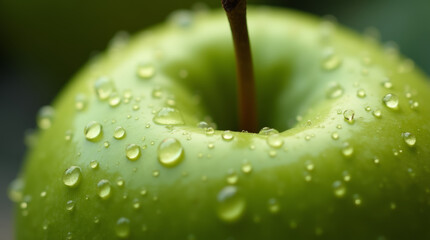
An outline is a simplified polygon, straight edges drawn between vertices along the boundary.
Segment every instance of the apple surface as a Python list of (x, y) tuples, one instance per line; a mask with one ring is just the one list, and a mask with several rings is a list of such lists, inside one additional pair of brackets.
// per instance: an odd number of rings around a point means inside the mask
[(88, 64), (70, 83), (51, 106), (41, 108), (37, 121), (40, 128), (34, 137), (22, 172), (11, 185), (9, 195), (16, 204), (16, 239), (253, 239), (430, 239), (430, 87), (425, 75), (391, 46), (382, 46), (369, 36), (362, 36), (343, 28), (334, 22), (287, 10), (263, 7), (251, 7), (248, 16), (256, 79), (257, 101), (260, 127), (265, 127), (258, 133), (241, 132), (238, 128), (234, 52), (228, 23), (224, 12), (196, 13), (142, 32), (127, 42), (120, 41)]

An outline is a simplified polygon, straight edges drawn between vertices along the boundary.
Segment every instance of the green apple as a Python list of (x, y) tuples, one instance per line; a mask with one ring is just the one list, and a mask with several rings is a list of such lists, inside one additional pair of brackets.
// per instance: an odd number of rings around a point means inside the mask
[(34, 138), (21, 174), (12, 184), (9, 195), (16, 203), (16, 239), (262, 239), (429, 239), (430, 233), (430, 86), (422, 72), (415, 68), (412, 61), (404, 58), (392, 47), (383, 48), (373, 38), (360, 36), (329, 21), (287, 10), (263, 7), (249, 9), (249, 26), (255, 66), (257, 96), (260, 127), (267, 126), (258, 133), (238, 132), (237, 119), (234, 51), (227, 21), (224, 12), (196, 13), (181, 21), (152, 28), (137, 35), (128, 43), (121, 42), (87, 65), (71, 82), (52, 105), (41, 109), (38, 119), (40, 129)]

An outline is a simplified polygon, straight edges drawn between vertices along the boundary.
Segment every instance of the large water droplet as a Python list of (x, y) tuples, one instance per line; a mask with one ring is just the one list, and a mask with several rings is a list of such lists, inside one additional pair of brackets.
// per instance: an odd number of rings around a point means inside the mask
[(268, 205), (268, 209), (270, 213), (275, 214), (279, 212), (280, 210), (280, 205), (277, 199), (275, 198), (271, 198), (270, 200), (269, 198)]
[(40, 129), (48, 129), (51, 127), (55, 113), (54, 109), (50, 106), (44, 106), (38, 111), (37, 118), (37, 124)]
[(180, 125), (184, 124), (184, 121), (181, 114), (179, 110), (173, 108), (165, 107), (158, 112), (156, 114), (153, 119), (154, 122), (158, 124), (165, 125)]
[(120, 238), (127, 238), (130, 234), (130, 221), (128, 218), (122, 217), (118, 219), (116, 223), (115, 230), (116, 236)]
[(137, 74), (139, 78), (144, 79), (148, 79), (152, 78), (155, 74), (155, 67), (150, 63), (146, 63), (138, 66), (137, 70)]
[(403, 138), (405, 143), (410, 147), (416, 146), (415, 145), (416, 143), (416, 139), (415, 135), (409, 132), (403, 132), (402, 135)]
[(124, 138), (126, 134), (126, 130), (123, 127), (119, 126), (116, 129), (115, 127), (114, 134), (114, 138), (120, 140), (118, 139), (122, 139)]
[(329, 87), (326, 92), (326, 97), (330, 99), (335, 99), (341, 97), (343, 95), (344, 91), (341, 85), (337, 83), (331, 83)]
[(17, 178), (10, 183), (8, 190), (8, 195), (9, 199), (13, 202), (18, 202), (22, 201), (23, 197), (24, 182), (21, 178)]
[(141, 151), (139, 146), (135, 144), (129, 144), (126, 148), (126, 156), (129, 160), (133, 161), (137, 160), (140, 156), (141, 155)]
[(95, 81), (94, 87), (97, 97), (101, 100), (106, 100), (114, 91), (115, 93), (115, 87), (111, 79), (107, 77), (104, 76), (99, 78)]
[(82, 175), (80, 167), (74, 166), (72, 166), (67, 169), (66, 170), (63, 175), (63, 179), (62, 179), (64, 184), (69, 187), (77, 187), (81, 181)]
[(283, 137), (279, 134), (272, 134), (268, 136), (266, 141), (269, 146), (275, 148), (280, 148), (284, 143)]
[(222, 135), (222, 139), (226, 141), (230, 141), (233, 140), (234, 136), (231, 131), (227, 130), (223, 132)]
[(344, 184), (340, 181), (335, 181), (333, 184), (333, 188), (334, 194), (336, 197), (341, 198), (345, 195), (346, 191), (346, 188)]
[(355, 112), (353, 110), (347, 109), (349, 110), (345, 110), (343, 114), (345, 120), (348, 122), (352, 123), (354, 120)]
[(91, 141), (95, 141), (99, 140), (99, 138), (103, 133), (101, 124), (95, 121), (91, 121), (93, 122), (88, 123), (84, 129), (84, 134), (86, 138), (87, 139)]
[(277, 129), (267, 127), (263, 127), (259, 132), (260, 135), (268, 135), (277, 134), (280, 132), (276, 130)]
[(106, 200), (104, 199), (108, 199), (111, 195), (111, 184), (108, 180), (104, 179), (103, 179), (99, 181), (97, 185), (97, 193), (100, 198)]
[(183, 157), (184, 151), (184, 150), (181, 144), (177, 139), (173, 138), (167, 138), (162, 141), (158, 147), (158, 159), (161, 164), (166, 167), (171, 167), (175, 166), (181, 162)]
[(390, 108), (391, 109), (398, 109), (399, 99), (396, 95), (390, 93), (386, 95), (385, 95), (382, 100), (386, 107)]
[(336, 69), (340, 66), (342, 62), (341, 58), (334, 54), (331, 54), (330, 56), (323, 60), (322, 65), (323, 69), (327, 71), (331, 71)]
[(218, 205), (218, 217), (222, 220), (226, 222), (234, 222), (240, 219), (244, 212), (246, 204), (244, 199), (239, 196), (238, 192), (237, 187), (233, 186), (226, 186), (219, 192), (217, 197)]

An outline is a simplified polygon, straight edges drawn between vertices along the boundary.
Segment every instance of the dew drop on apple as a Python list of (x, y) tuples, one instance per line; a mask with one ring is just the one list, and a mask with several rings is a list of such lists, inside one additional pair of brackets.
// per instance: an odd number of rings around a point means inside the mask
[(141, 205), (139, 199), (137, 198), (136, 197), (133, 201), (133, 208), (136, 210), (140, 209)]
[(382, 116), (382, 111), (378, 109), (374, 110), (372, 114), (373, 114), (373, 116), (377, 118), (381, 118)]
[(55, 110), (50, 106), (42, 106), (38, 112), (37, 117), (37, 124), (39, 128), (44, 130), (50, 128), (53, 122), (53, 119), (55, 114)]
[(138, 145), (134, 144), (129, 144), (126, 148), (126, 156), (129, 160), (134, 161), (135, 161), (140, 157), (141, 153), (140, 147)]
[(116, 223), (115, 230), (116, 236), (119, 238), (128, 238), (128, 237), (130, 234), (130, 221), (128, 218), (122, 217), (118, 219)]
[(332, 139), (334, 140), (338, 140), (339, 138), (339, 134), (337, 132), (333, 132), (331, 136)]
[(341, 174), (343, 175), (343, 179), (346, 183), (347, 182), (351, 181), (351, 176), (349, 172), (347, 171), (345, 171)]
[(197, 127), (202, 129), (206, 129), (210, 127), (208, 123), (204, 121), (202, 121), (198, 123), (197, 126)]
[(159, 144), (157, 152), (158, 156), (158, 159), (161, 164), (166, 167), (173, 167), (177, 165), (182, 161), (184, 153), (184, 150), (181, 144), (177, 139), (173, 138), (166, 138)]
[(173, 108), (165, 107), (158, 112), (156, 114), (153, 119), (153, 120), (156, 124), (165, 125), (183, 125), (184, 123), (184, 121), (181, 114), (179, 110)]
[(268, 209), (270, 213), (275, 214), (279, 212), (280, 210), (280, 206), (279, 201), (275, 198), (271, 198), (270, 200), (269, 198), (268, 205)]
[(323, 69), (327, 71), (332, 71), (336, 69), (340, 66), (342, 62), (341, 58), (334, 54), (332, 54), (324, 60), (322, 64)]
[(344, 90), (340, 84), (336, 83), (331, 83), (329, 87), (326, 92), (326, 97), (329, 99), (334, 99), (338, 98), (342, 96), (344, 92)]
[(108, 180), (104, 179), (103, 179), (99, 181), (97, 185), (97, 193), (100, 198), (104, 200), (108, 199), (111, 195), (111, 184)]
[(97, 96), (100, 100), (104, 100), (108, 99), (113, 92), (115, 92), (115, 88), (114, 84), (110, 78), (104, 76), (97, 79), (94, 84), (94, 88)]
[(109, 99), (108, 101), (110, 106), (112, 107), (116, 107), (117, 106), (121, 103), (121, 99), (119, 95), (115, 92), (114, 92), (110, 94)]
[(392, 82), (388, 80), (386, 80), (382, 82), (382, 86), (387, 89), (391, 89), (393, 86)]
[(353, 122), (355, 114), (355, 112), (353, 110), (349, 109), (347, 110), (345, 110), (343, 114), (344, 118), (347, 122)]
[(346, 157), (350, 157), (352, 156), (354, 152), (354, 148), (348, 143), (344, 143), (342, 149), (342, 154)]
[(227, 130), (223, 132), (222, 135), (222, 139), (226, 141), (230, 141), (233, 140), (234, 136), (230, 130)]
[(267, 135), (278, 134), (279, 132), (279, 131), (273, 128), (265, 127), (263, 127), (259, 132), (260, 135)]
[(339, 198), (345, 197), (344, 196), (346, 193), (346, 188), (344, 184), (340, 181), (335, 181), (332, 186), (333, 186), (334, 195)]
[(97, 169), (99, 166), (99, 164), (97, 160), (91, 160), (90, 163), (90, 167), (93, 169)]
[(152, 173), (153, 177), (158, 177), (160, 175), (160, 171), (158, 170), (154, 170)]
[(122, 179), (121, 177), (117, 179), (116, 182), (117, 186), (119, 187), (123, 187), (125, 183), (124, 179)]
[(71, 130), (67, 130), (65, 133), (65, 137), (63, 138), (67, 141), (70, 141), (71, 140), (73, 136), (73, 132)]
[(268, 136), (266, 141), (269, 146), (275, 148), (281, 148), (284, 143), (283, 137), (279, 134), (272, 134)]
[(18, 202), (22, 201), (23, 197), (24, 182), (22, 178), (17, 178), (11, 182), (8, 188), (8, 195), (9, 199), (13, 202)]
[(416, 142), (416, 138), (415, 135), (409, 132), (403, 132), (402, 135), (404, 142), (410, 147), (411, 147), (415, 146)]
[(78, 186), (80, 182), (82, 177), (81, 168), (76, 166), (71, 166), (64, 172), (63, 177), (62, 179), (64, 184), (69, 187), (76, 187)]
[(311, 172), (312, 171), (314, 170), (315, 166), (312, 161), (308, 160), (310, 161), (306, 161), (305, 166), (306, 170)]
[(241, 168), (242, 172), (246, 174), (248, 174), (252, 172), (252, 165), (249, 163), (244, 163)]
[(386, 95), (385, 95), (382, 100), (385, 106), (391, 109), (398, 109), (399, 99), (396, 95), (390, 93)]
[(357, 90), (357, 95), (359, 98), (363, 98), (366, 97), (366, 93), (364, 89), (361, 89)]
[(160, 88), (156, 88), (154, 89), (153, 89), (152, 93), (152, 97), (156, 99), (158, 99), (162, 97), (163, 95), (163, 93), (161, 89)]
[(103, 132), (103, 128), (101, 124), (95, 121), (92, 121), (85, 126), (84, 130), (84, 134), (87, 140), (94, 141), (95, 141), (101, 136)]
[(80, 111), (84, 110), (87, 106), (88, 101), (86, 96), (84, 94), (80, 93), (75, 96), (75, 109), (79, 111)]
[(66, 205), (66, 209), (68, 212), (72, 212), (74, 209), (75, 205), (75, 201), (71, 200), (67, 201)]
[(233, 185), (237, 183), (239, 179), (239, 177), (236, 172), (232, 169), (230, 169), (227, 174), (227, 178), (226, 179), (227, 183)]
[(219, 192), (217, 196), (218, 208), (217, 210), (218, 216), (222, 221), (229, 222), (234, 222), (239, 220), (242, 216), (245, 210), (246, 204), (245, 200), (239, 195), (238, 190), (236, 186), (226, 186)]
[(207, 127), (205, 131), (206, 135), (208, 135), (209, 136), (214, 134), (215, 132), (214, 128), (210, 127), (208, 127), (208, 129)]
[(152, 63), (146, 63), (138, 66), (137, 71), (137, 75), (140, 79), (144, 79), (147, 80), (152, 78), (155, 74), (155, 68)]
[(419, 106), (419, 102), (411, 100), (409, 101), (410, 107), (412, 110), (416, 110)]
[(360, 195), (359, 194), (355, 194), (354, 193), (353, 198), (354, 205), (359, 206), (362, 204), (362, 200)]
[(119, 126), (115, 128), (114, 133), (114, 138), (118, 140), (123, 139), (126, 135), (126, 131), (123, 127)]

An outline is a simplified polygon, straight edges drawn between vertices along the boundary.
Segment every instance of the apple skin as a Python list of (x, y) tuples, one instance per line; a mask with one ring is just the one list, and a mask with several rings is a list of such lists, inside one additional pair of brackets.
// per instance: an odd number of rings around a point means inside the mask
[[(218, 129), (236, 130), (235, 67), (231, 35), (225, 15), (222, 11), (195, 15), (188, 25), (168, 23), (143, 32), (124, 45), (120, 44), (88, 64), (69, 84), (54, 103), (55, 114), (48, 129), (38, 131), (35, 143), (29, 150), (25, 165), (17, 181), (11, 190), (16, 202), (16, 239), (116, 239), (123, 236), (132, 239), (374, 239), (428, 239), (430, 218), (430, 88), (425, 76), (392, 49), (382, 49), (378, 43), (329, 22), (289, 10), (250, 7), (248, 17), (255, 67), (260, 125), (284, 130), (279, 135), (284, 145), (277, 148), (268, 144), (268, 135), (238, 132), (232, 132), (234, 138), (228, 142), (222, 138), (223, 130), (208, 134), (196, 125), (210, 115), (218, 125)], [(173, 167), (165, 167), (158, 160), (159, 145), (166, 138), (178, 139), (183, 149), (182, 161)], [(111, 107), (108, 100), (99, 100), (93, 87), (100, 76), (109, 76), (122, 100), (118, 106)], [(157, 124), (152, 120), (164, 106), (179, 110), (185, 124), (170, 126)], [(62, 181), (65, 170), (72, 166), (80, 167), (82, 175), (79, 184), (73, 188), (67, 187)], [(84, 128), (93, 120), (103, 125), (103, 135), (94, 141), (85, 139)], [(141, 79), (136, 73), (139, 64), (152, 64), (155, 71), (151, 79)], [(111, 183), (111, 192), (106, 200), (99, 197), (97, 185), (103, 178)], [(142, 153), (137, 160), (131, 161), (125, 156), (128, 144), (138, 144)], [(389, 93), (399, 97), (398, 109), (389, 109), (382, 100)], [(86, 95), (86, 107), (78, 112), (75, 107), (77, 94)], [(112, 137), (118, 125), (126, 129), (126, 136), (119, 140)], [(409, 146), (404, 139), (406, 131), (417, 137), (414, 146)], [(343, 113), (347, 110), (355, 111), (353, 123), (346, 121)], [(332, 83), (340, 85), (337, 93), (329, 90)], [(89, 166), (92, 159), (100, 164), (95, 170)], [(411, 108), (410, 99), (420, 104), (418, 108)], [(366, 96), (359, 97), (356, 92), (362, 88)], [(72, 209), (66, 207), (69, 200), (75, 201)], [(380, 118), (371, 113), (376, 110), (382, 111)], [(327, 52), (334, 50), (334, 55), (327, 59)], [(392, 86), (382, 84), (388, 77)], [(132, 97), (127, 101), (124, 93), (131, 93)], [(338, 140), (333, 139), (333, 133), (338, 133)]]

